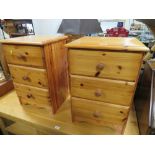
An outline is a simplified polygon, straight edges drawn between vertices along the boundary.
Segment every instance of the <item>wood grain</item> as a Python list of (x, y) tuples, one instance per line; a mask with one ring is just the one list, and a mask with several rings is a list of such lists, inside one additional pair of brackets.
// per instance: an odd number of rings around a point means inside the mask
[(26, 45), (40, 45), (42, 46), (48, 44), (54, 43), (62, 40), (65, 40), (69, 37), (62, 35), (55, 35), (51, 36), (47, 36), (31, 35), (33, 36), (28, 36), (18, 37), (6, 39), (4, 40), (0, 40), (0, 43), (5, 44), (11, 44)]
[(11, 64), (15, 64), (27, 66), (31, 66), (35, 67), (44, 68), (44, 63), (42, 58), (43, 56), (42, 57), (43, 48), (38, 46), (29, 46), (19, 45), (21, 46), (17, 45), (3, 45), (3, 51), (5, 52), (5, 56), (7, 60), (7, 63)]
[(31, 86), (18, 83), (14, 83), (14, 84), (16, 91), (18, 91), (20, 93), (25, 93), (23, 92), (28, 93), (32, 93), (36, 95), (44, 97), (49, 98), (49, 93), (48, 89), (44, 89)]
[(39, 87), (42, 88), (46, 88), (48, 87), (47, 78), (47, 74), (45, 69), (39, 69), (28, 67), (13, 65), (9, 65), (9, 67), (11, 74), (12, 77), (14, 82), (28, 85), (33, 86)]
[(44, 49), (45, 53), (44, 51), (45, 56), (47, 73), (48, 82), (51, 87), (49, 87), (50, 96), (51, 96), (53, 104), (53, 113), (55, 113), (62, 104), (65, 101), (69, 94), (68, 81), (68, 70), (67, 55), (67, 51), (64, 45), (66, 42), (66, 40), (62, 41), (51, 44), (45, 46)]
[(59, 106), (60, 107), (61, 105), (69, 95), (69, 90), (68, 85), (69, 81), (68, 76), (68, 67), (67, 54), (67, 50), (64, 46), (64, 45), (66, 42), (66, 40), (65, 40), (61, 42), (54, 43), (52, 47), (53, 55), (54, 70), (55, 76), (55, 80), (54, 82), (56, 86), (56, 89), (57, 103)]
[(131, 100), (134, 92), (134, 88), (135, 84), (134, 82), (129, 82), (113, 80), (105, 79), (100, 79), (96, 78), (88, 77), (81, 76), (71, 75), (71, 92), (72, 96), (95, 100), (100, 101), (109, 102), (115, 104), (123, 105), (127, 105), (127, 106), (131, 104)]
[(35, 87), (25, 85), (21, 84), (15, 83), (15, 88), (18, 96), (22, 104), (29, 105), (35, 105), (37, 108), (41, 108), (46, 109), (51, 111), (52, 107), (51, 106), (51, 98), (50, 100), (48, 89), (37, 88)]
[(94, 124), (100, 124), (100, 125), (105, 123), (106, 122), (122, 124), (127, 118), (129, 107), (130, 106), (123, 106), (111, 104), (103, 102), (94, 101), (85, 99), (83, 99), (72, 97), (71, 103), (72, 101), (72, 106), (73, 118), (77, 117), (75, 116), (91, 119), (91, 120), (97, 122)]
[(19, 94), (18, 97), (19, 95), (19, 99), (22, 105), (28, 106), (31, 107), (28, 105), (31, 105), (35, 107), (37, 109), (42, 109), (46, 112), (49, 111), (47, 112), (52, 112), (52, 109), (51, 104), (52, 104), (50, 100), (49, 99), (34, 95), (35, 97), (34, 98), (36, 99), (31, 98), (27, 98), (26, 94)]
[(137, 39), (132, 37), (133, 38), (123, 37), (83, 37), (81, 38), (76, 40), (66, 45), (66, 47), (70, 48), (89, 49), (95, 49), (110, 50), (119, 51), (126, 52), (124, 51), (141, 52), (147, 52), (150, 50), (144, 44)]
[[(113, 52), (104, 51), (100, 51), (82, 50), (70, 49), (69, 52), (69, 64), (70, 72), (71, 74), (80, 75), (90, 76), (94, 77), (105, 78), (118, 79), (130, 81), (135, 81), (136, 77), (137, 77), (140, 65), (140, 63), (143, 57), (143, 53), (129, 53), (117, 52), (111, 51)], [(100, 66), (98, 65), (103, 65), (103, 68), (99, 68)]]

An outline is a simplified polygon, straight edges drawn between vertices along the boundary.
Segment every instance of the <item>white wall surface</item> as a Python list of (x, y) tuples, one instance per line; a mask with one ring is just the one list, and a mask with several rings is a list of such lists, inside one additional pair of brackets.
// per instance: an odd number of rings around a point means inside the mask
[(33, 19), (32, 22), (33, 20), (34, 30), (36, 35), (53, 35), (57, 34), (57, 31), (61, 23), (62, 19)]

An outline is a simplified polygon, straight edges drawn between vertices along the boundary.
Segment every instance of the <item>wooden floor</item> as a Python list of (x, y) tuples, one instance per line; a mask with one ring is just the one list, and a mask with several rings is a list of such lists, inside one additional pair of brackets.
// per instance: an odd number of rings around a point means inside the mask
[[(25, 126), (29, 125), (29, 129), (34, 127), (38, 130), (46, 131), (50, 134), (73, 134), (71, 135), (80, 134), (109, 134), (107, 135), (116, 134), (112, 131), (110, 131), (105, 128), (101, 127), (97, 127), (89, 125), (72, 123), (71, 118), (70, 106), (70, 102), (66, 101), (62, 106), (56, 115), (50, 114), (40, 110), (37, 111), (32, 108), (28, 107), (24, 107), (20, 104), (17, 96), (15, 91), (12, 91), (6, 95), (2, 97), (0, 97), (0, 117), (3, 117), (11, 120), (15, 122), (16, 122), (16, 126), (12, 126), (8, 128), (8, 130), (12, 129), (15, 130), (21, 123)], [(135, 108), (132, 108), (129, 115), (129, 119), (128, 119), (124, 134), (127, 135), (138, 135), (139, 133), (137, 123), (136, 115), (134, 109)], [(39, 133), (34, 131), (33, 134), (37, 134)], [(27, 132), (28, 135), (31, 132)]]

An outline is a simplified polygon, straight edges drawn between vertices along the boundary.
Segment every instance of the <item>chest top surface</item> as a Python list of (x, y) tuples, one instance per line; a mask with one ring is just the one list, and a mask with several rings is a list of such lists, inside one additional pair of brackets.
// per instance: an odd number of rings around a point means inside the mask
[(118, 37), (83, 37), (81, 38), (76, 40), (70, 43), (66, 44), (66, 47), (71, 48), (88, 49), (94, 49), (109, 50), (126, 51), (144, 52), (148, 52), (150, 50), (144, 44), (137, 39), (136, 38)]
[(14, 44), (29, 45), (44, 45), (49, 43), (56, 42), (62, 40), (64, 40), (68, 38), (69, 37), (61, 35), (47, 36), (40, 36), (35, 35), (31, 36), (27, 36), (21, 37), (12, 38), (4, 40), (0, 40), (0, 43), (7, 44)]

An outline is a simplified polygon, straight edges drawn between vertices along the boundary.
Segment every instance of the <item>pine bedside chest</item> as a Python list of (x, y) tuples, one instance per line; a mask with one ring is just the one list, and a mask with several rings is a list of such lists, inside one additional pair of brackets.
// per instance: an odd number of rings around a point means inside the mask
[(2, 43), (4, 53), (13, 79), (15, 88), (21, 104), (36, 108), (43, 109), (49, 111), (53, 111), (54, 114), (69, 95), (68, 90), (68, 76), (67, 67), (68, 69), (67, 60), (67, 51), (63, 44), (66, 44), (67, 38), (66, 36), (50, 36), (46, 37), (42, 36), (27, 36), (25, 37), (21, 37), (8, 39), (1, 41)]
[(118, 134), (122, 134), (124, 130), (134, 95), (137, 83), (142, 62), (144, 53), (150, 50), (141, 43), (141, 42), (134, 38), (95, 37), (84, 37), (65, 45), (68, 47), (69, 70), (70, 74), (71, 105), (73, 122), (88, 123), (109, 128), (109, 130), (115, 130)]

